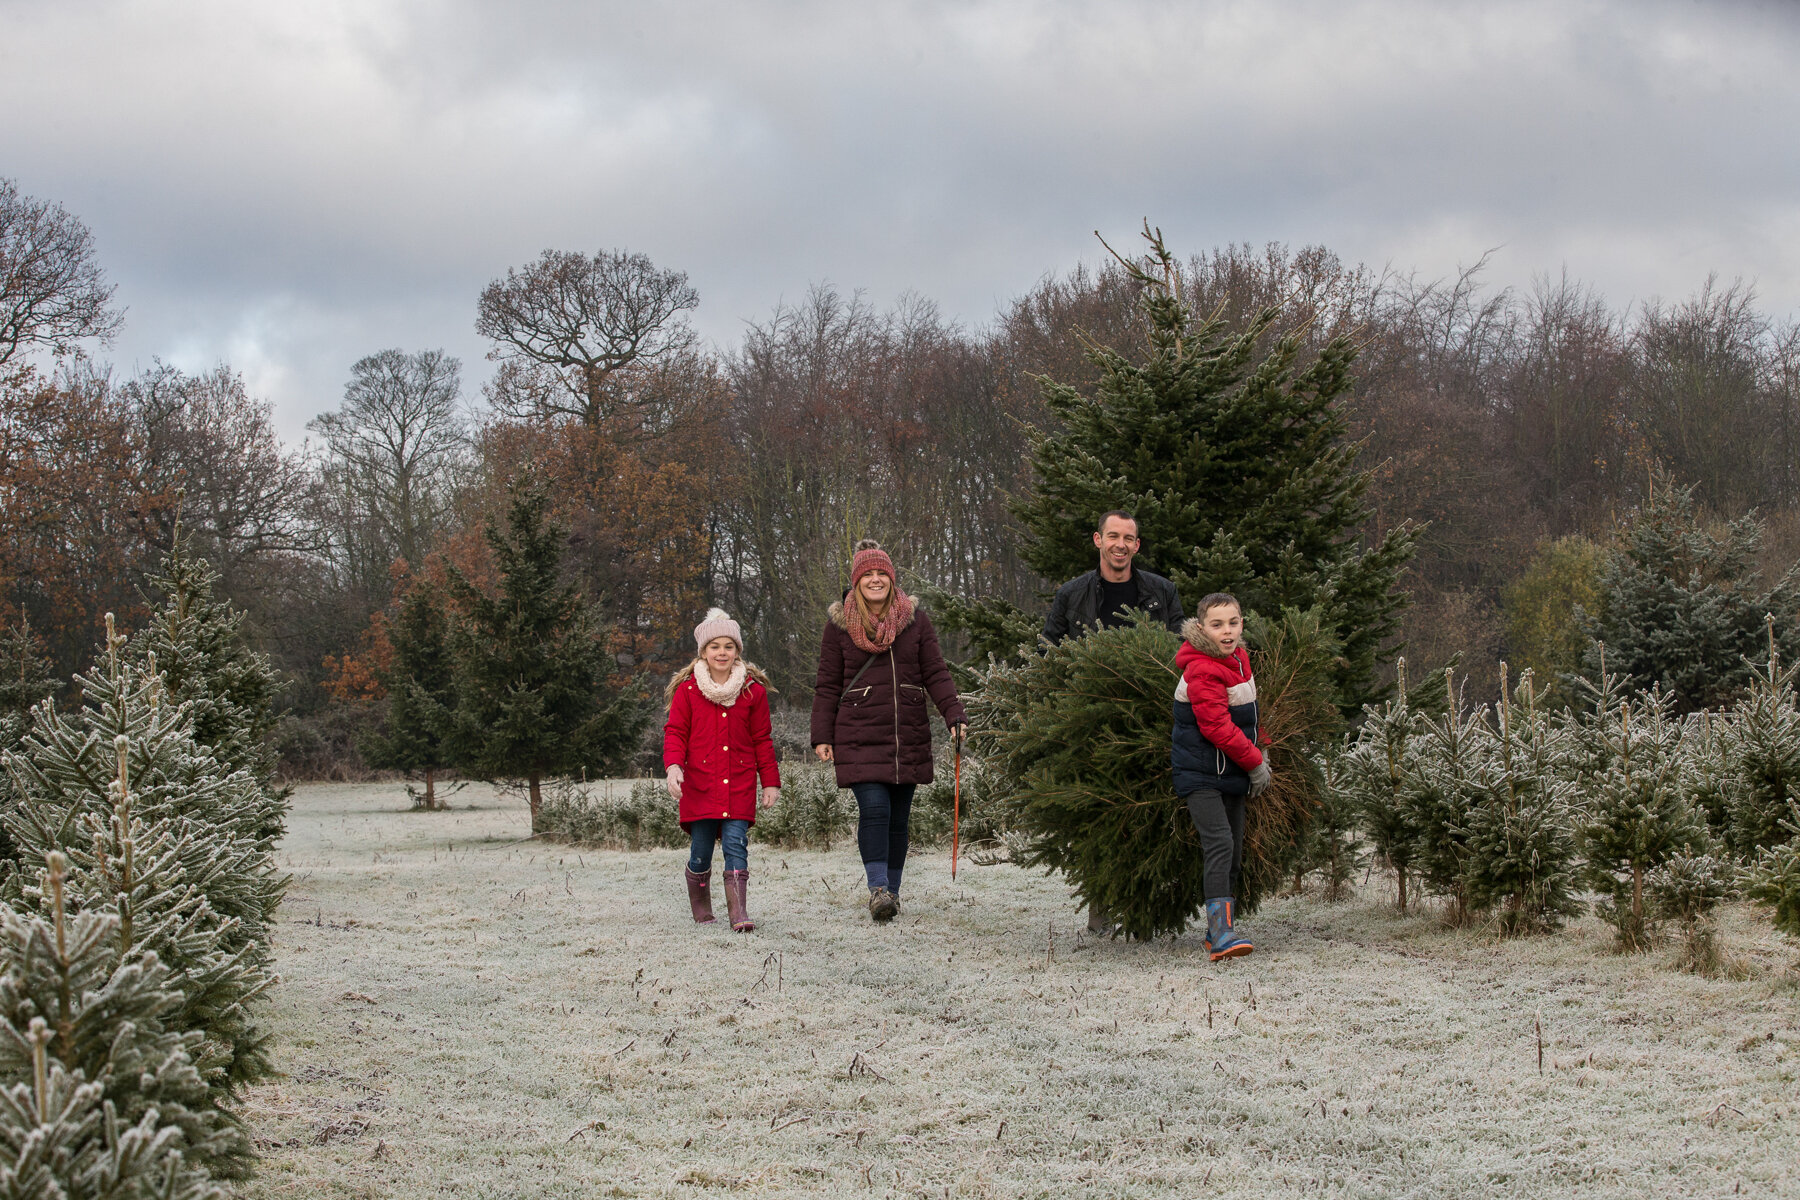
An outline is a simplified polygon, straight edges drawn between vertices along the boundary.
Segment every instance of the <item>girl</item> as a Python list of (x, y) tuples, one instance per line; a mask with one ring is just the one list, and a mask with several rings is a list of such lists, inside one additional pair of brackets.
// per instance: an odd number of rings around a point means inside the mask
[(754, 822), (759, 778), (764, 803), (773, 803), (778, 795), (779, 775), (771, 734), (768, 680), (761, 670), (742, 659), (740, 627), (723, 610), (713, 607), (695, 630), (698, 658), (673, 676), (666, 695), (670, 708), (665, 726), (664, 761), (668, 791), (678, 801), (681, 826), (692, 838), (686, 877), (693, 919), (702, 924), (714, 921), (710, 882), (714, 841), (723, 844), (725, 890), (732, 929), (743, 933), (755, 929), (747, 910), (747, 842), (749, 826)]
[(831, 606), (824, 630), (811, 721), (811, 739), (819, 760), (834, 764), (837, 783), (854, 791), (859, 809), (858, 841), (870, 891), (869, 913), (878, 922), (890, 920), (899, 910), (898, 897), (907, 850), (910, 807), (916, 785), (933, 781), (932, 739), (926, 702), (928, 696), (956, 738), (966, 731), (966, 718), (929, 617), (897, 585), (893, 563), (877, 542), (865, 540), (856, 543), (845, 599)]

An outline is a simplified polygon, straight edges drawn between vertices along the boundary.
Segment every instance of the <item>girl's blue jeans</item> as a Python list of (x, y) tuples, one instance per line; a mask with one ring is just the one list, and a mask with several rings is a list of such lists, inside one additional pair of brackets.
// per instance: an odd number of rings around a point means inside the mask
[(690, 823), (690, 853), (689, 868), (698, 874), (710, 873), (715, 842), (722, 842), (725, 871), (747, 870), (747, 846), (750, 821), (742, 819), (700, 819)]

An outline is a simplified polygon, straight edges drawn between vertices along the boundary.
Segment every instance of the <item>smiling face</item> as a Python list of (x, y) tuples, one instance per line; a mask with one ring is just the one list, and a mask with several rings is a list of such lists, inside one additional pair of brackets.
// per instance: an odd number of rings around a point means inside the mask
[(1110, 514), (1093, 536), (1094, 543), (1100, 554), (1101, 569), (1109, 579), (1122, 580), (1129, 575), (1132, 560), (1140, 546), (1136, 521), (1128, 518)]
[(1205, 636), (1211, 641), (1221, 655), (1229, 655), (1241, 644), (1243, 631), (1243, 619), (1240, 609), (1235, 605), (1216, 605), (1206, 610), (1202, 617), (1202, 625)]
[(874, 569), (862, 576), (857, 585), (858, 593), (869, 608), (878, 611), (884, 608), (891, 596), (893, 587), (892, 580), (885, 571)]
[(702, 657), (716, 678), (728, 675), (739, 656), (739, 648), (735, 640), (727, 636), (721, 636), (710, 639), (702, 649)]

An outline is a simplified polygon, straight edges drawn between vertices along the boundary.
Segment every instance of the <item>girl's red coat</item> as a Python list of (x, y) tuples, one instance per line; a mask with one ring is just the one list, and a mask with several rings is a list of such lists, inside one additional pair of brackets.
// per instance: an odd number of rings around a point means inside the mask
[(665, 728), (663, 766), (682, 766), (684, 773), (679, 804), (679, 818), (684, 830), (695, 820), (726, 818), (754, 821), (759, 786), (780, 787), (776, 756), (772, 741), (768, 692), (759, 681), (748, 680), (733, 706), (724, 707), (708, 699), (690, 676), (675, 687)]

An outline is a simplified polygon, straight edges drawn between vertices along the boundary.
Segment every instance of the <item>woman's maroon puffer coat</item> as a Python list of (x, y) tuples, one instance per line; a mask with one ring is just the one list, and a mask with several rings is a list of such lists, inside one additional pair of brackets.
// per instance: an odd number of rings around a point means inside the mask
[[(837, 785), (867, 782), (910, 784), (930, 783), (934, 777), (927, 696), (950, 727), (967, 720), (942, 654), (934, 627), (922, 609), (915, 609), (912, 620), (896, 637), (890, 650), (871, 656), (855, 644), (847, 630), (841, 604), (833, 604), (824, 630), (811, 719), (811, 743), (833, 745)], [(875, 659), (851, 688), (851, 680), (871, 657)]]

